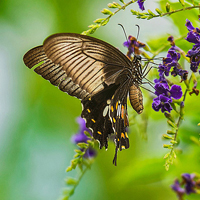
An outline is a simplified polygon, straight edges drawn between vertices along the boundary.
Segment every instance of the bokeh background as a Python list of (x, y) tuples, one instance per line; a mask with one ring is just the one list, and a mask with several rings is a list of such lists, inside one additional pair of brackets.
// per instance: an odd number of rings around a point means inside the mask
[[(71, 0), (1, 0), (0, 5), (0, 116), (0, 200), (7, 200), (54, 200), (60, 197), (65, 186), (64, 179), (68, 176), (75, 176), (76, 172), (65, 173), (65, 170), (73, 156), (75, 147), (71, 142), (71, 136), (79, 130), (75, 119), (81, 114), (81, 106), (80, 101), (60, 91), (24, 65), (22, 57), (31, 48), (41, 44), (46, 37), (54, 33), (63, 32), (70, 32), (81, 33), (97, 18), (104, 17), (100, 12), (110, 1), (104, 0)], [(145, 108), (145, 112), (149, 114), (146, 141), (141, 135), (139, 130), (143, 123), (134, 123), (130, 128), (130, 149), (118, 153), (118, 167), (112, 165), (114, 150), (114, 144), (110, 143), (108, 151), (100, 150), (91, 169), (84, 176), (71, 199), (75, 200), (80, 199), (102, 199), (107, 200), (111, 199), (172, 200), (177, 199), (170, 187), (174, 180), (183, 173), (199, 172), (200, 166), (200, 157), (199, 146), (191, 140), (191, 135), (198, 140), (200, 130), (197, 125), (200, 120), (199, 97), (189, 96), (186, 101), (186, 114), (180, 132), (180, 141), (178, 157), (168, 172), (164, 168), (164, 161), (163, 157), (169, 150), (163, 148), (162, 134), (166, 132), (167, 128), (166, 120), (161, 113), (157, 113), (150, 108)], [(135, 24), (140, 24), (140, 30), (139, 41), (146, 42), (161, 36), (166, 37), (170, 34), (177, 36), (188, 33), (184, 25), (186, 17), (195, 19), (197, 12), (185, 12), (180, 20), (176, 22), (176, 14), (173, 19), (165, 18), (154, 19), (149, 21), (136, 19), (130, 12), (130, 8), (139, 10), (136, 3), (112, 18), (108, 25), (99, 29), (93, 36), (103, 40), (119, 48), (122, 52), (126, 53), (126, 49), (122, 45), (125, 40), (124, 33), (118, 23), (124, 24), (127, 34), (137, 35)], [(159, 7), (160, 5), (147, 0), (144, 7), (149, 8)], [(199, 199), (199, 195), (191, 195), (187, 199)], [(157, 43), (158, 47), (163, 43)], [(184, 42), (181, 47), (185, 48)], [(192, 47), (188, 43), (188, 48)]]

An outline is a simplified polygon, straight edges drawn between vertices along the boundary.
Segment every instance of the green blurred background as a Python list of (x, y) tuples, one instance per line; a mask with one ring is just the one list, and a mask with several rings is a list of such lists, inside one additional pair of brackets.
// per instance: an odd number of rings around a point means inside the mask
[[(66, 173), (65, 170), (73, 156), (75, 147), (71, 142), (71, 136), (79, 130), (75, 118), (81, 114), (80, 101), (60, 91), (24, 65), (22, 58), (25, 52), (31, 48), (41, 44), (46, 37), (54, 33), (63, 32), (70, 32), (81, 33), (97, 18), (104, 17), (100, 12), (110, 1), (104, 0), (75, 0), (71, 1), (67, 0), (2, 0), (0, 4), (0, 58), (1, 62), (0, 85), (0, 109), (1, 113), (0, 118), (0, 200), (54, 200), (60, 197), (65, 186), (64, 179), (68, 176), (76, 176), (75, 172)], [(114, 144), (110, 143), (108, 151), (100, 150), (91, 169), (84, 176), (71, 199), (75, 200), (80, 199), (102, 199), (106, 200), (113, 199), (175, 200), (176, 196), (171, 190), (170, 186), (176, 177), (180, 177), (181, 173), (199, 172), (200, 164), (200, 156), (199, 147), (191, 141), (190, 137), (193, 136), (198, 139), (200, 131), (196, 124), (200, 121), (199, 97), (188, 97), (186, 103), (191, 106), (185, 109), (187, 113), (180, 131), (180, 152), (174, 164), (169, 171), (165, 171), (163, 157), (168, 151), (162, 147), (163, 142), (161, 138), (167, 129), (166, 121), (161, 113), (156, 113), (149, 108), (144, 108), (150, 115), (147, 131), (148, 136), (147, 140), (142, 139), (139, 129), (136, 125), (131, 126), (130, 143), (130, 149), (118, 153), (118, 167), (112, 165), (114, 150)], [(122, 44), (125, 40), (124, 33), (118, 23), (123, 24), (128, 34), (137, 35), (135, 24), (140, 24), (141, 29), (139, 38), (141, 42), (146, 42), (152, 38), (156, 39), (155, 35), (172, 34), (179, 35), (180, 29), (173, 27), (173, 21), (165, 18), (148, 21), (139, 20), (132, 16), (128, 6), (127, 11), (122, 11), (112, 18), (107, 26), (100, 28), (93, 36), (106, 41), (115, 46), (126, 54), (126, 50)], [(145, 8), (158, 6), (151, 1), (145, 1)], [(192, 195), (187, 199), (199, 199), (199, 195)], [(131, 8), (138, 10), (138, 6), (134, 3)], [(183, 24), (184, 33), (187, 32)]]

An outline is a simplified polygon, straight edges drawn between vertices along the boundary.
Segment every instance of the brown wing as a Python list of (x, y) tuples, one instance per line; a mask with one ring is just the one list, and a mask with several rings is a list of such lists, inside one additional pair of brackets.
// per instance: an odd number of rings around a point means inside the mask
[(126, 56), (113, 46), (107, 43), (92, 37), (71, 33), (63, 33), (59, 34), (56, 34), (49, 37), (45, 40), (43, 46), (36, 47), (27, 52), (24, 56), (24, 63), (30, 68), (38, 64), (35, 71), (54, 85), (60, 87), (58, 88), (72, 96), (75, 96), (80, 99), (93, 95), (104, 89), (105, 84), (109, 86), (114, 83), (119, 74), (126, 68), (131, 68), (131, 62)]

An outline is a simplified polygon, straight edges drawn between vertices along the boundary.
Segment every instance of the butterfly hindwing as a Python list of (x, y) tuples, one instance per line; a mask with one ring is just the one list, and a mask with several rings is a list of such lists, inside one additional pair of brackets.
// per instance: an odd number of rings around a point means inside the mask
[(129, 148), (129, 141), (127, 133), (127, 128), (129, 125), (128, 121), (127, 104), (127, 97), (129, 89), (129, 86), (131, 82), (129, 78), (128, 77), (125, 79), (121, 77), (122, 81), (120, 85), (115, 92), (111, 99), (110, 110), (110, 117), (114, 131), (115, 135), (116, 152), (115, 155), (113, 162), (116, 166), (117, 152), (119, 150), (125, 149)]
[(83, 110), (81, 116), (83, 118), (86, 120), (86, 125), (92, 132), (94, 138), (99, 141), (100, 145), (101, 149), (104, 145), (107, 150), (108, 144), (107, 140), (109, 135), (114, 132), (112, 126), (112, 124), (109, 117), (109, 103), (111, 102), (111, 98), (115, 91), (118, 86), (116, 85), (109, 85), (111, 86), (107, 86), (104, 90), (93, 96), (82, 100)]

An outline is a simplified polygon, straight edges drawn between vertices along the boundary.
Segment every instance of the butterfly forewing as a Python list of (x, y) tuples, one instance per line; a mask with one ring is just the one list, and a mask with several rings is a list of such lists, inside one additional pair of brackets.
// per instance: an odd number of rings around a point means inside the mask
[(50, 36), (44, 41), (43, 45), (33, 48), (24, 55), (24, 62), (30, 69), (36, 65), (37, 65), (34, 71), (49, 81), (63, 91), (82, 100), (83, 110), (81, 115), (86, 121), (86, 126), (92, 130), (93, 136), (96, 139), (100, 142), (100, 149), (104, 146), (107, 148), (108, 144), (107, 140), (109, 135), (114, 132), (115, 136), (116, 150), (115, 157), (113, 161), (116, 164), (117, 153), (118, 149), (129, 148), (129, 142), (126, 129), (128, 125), (127, 100), (128, 91), (130, 94), (130, 99), (136, 112), (140, 113), (141, 107), (137, 104), (142, 104), (141, 98), (142, 93), (138, 86), (132, 86), (137, 84), (138, 80), (141, 76), (139, 73), (141, 66), (139, 62), (132, 62), (122, 53), (118, 49), (107, 43), (92, 37), (82, 35), (73, 33), (62, 33)]
[(92, 95), (104, 89), (103, 83), (106, 83), (108, 85), (115, 83), (116, 78), (122, 71), (126, 67), (131, 68), (131, 62), (118, 50), (114, 47), (100, 40), (87, 36), (76, 34), (69, 34), (58, 34), (51, 36), (44, 41), (43, 47), (46, 54), (53, 62), (62, 66), (64, 71), (66, 71), (67, 75), (71, 77), (73, 82), (79, 85), (83, 89)]

